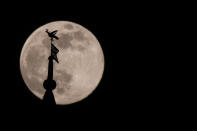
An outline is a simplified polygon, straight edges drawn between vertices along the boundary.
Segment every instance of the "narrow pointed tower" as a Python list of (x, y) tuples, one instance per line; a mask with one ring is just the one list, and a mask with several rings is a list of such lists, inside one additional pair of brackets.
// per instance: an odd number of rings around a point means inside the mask
[(43, 104), (48, 105), (56, 105), (55, 99), (52, 91), (56, 88), (56, 82), (57, 81), (53, 80), (53, 60), (54, 60), (58, 63), (59, 63), (57, 57), (57, 53), (60, 51), (54, 46), (53, 42), (52, 44), (54, 38), (57, 39), (59, 38), (56, 36), (55, 35), (57, 31), (57, 30), (52, 32), (48, 32), (48, 30), (45, 31), (47, 32), (49, 37), (50, 37), (51, 43), (51, 53), (48, 59), (49, 60), (48, 67), (48, 75), (46, 80), (44, 81), (43, 85), (46, 90), (46, 91), (43, 98)]

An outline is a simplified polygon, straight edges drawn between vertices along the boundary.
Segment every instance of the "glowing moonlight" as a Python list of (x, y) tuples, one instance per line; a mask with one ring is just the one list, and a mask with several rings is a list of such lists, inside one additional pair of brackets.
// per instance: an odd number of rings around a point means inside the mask
[(54, 73), (53, 78), (56, 82), (56, 88), (53, 92), (55, 97), (56, 104), (69, 104), (74, 103), (81, 100), (85, 98), (92, 93), (92, 91), (96, 88), (98, 84), (101, 79), (104, 69), (104, 57), (103, 52), (100, 45), (98, 41), (92, 33), (85, 28), (78, 24), (72, 22), (64, 21), (56, 21), (44, 25), (33, 32), (26, 41), (22, 49), (20, 60), (20, 65), (21, 73), (25, 83), (32, 93), (42, 100), (45, 92), (43, 85), (44, 80), (46, 80), (48, 73), (48, 58), (50, 54), (50, 40), (45, 31), (47, 28), (49, 31), (58, 30), (57, 34), (56, 34), (59, 38), (59, 40), (56, 40), (52, 43), (59, 49), (59, 53), (57, 55), (59, 63), (53, 62), (54, 67), (53, 70)]

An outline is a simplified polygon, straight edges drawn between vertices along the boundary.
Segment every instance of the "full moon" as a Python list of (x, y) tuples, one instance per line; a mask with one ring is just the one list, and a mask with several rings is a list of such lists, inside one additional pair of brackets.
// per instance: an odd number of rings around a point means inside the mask
[(104, 55), (100, 43), (92, 33), (81, 25), (72, 22), (64, 21), (56, 21), (44, 25), (35, 30), (28, 38), (25, 43), (22, 49), (20, 57), (20, 70), (24, 81), (29, 90), (36, 96), (42, 100), (45, 92), (43, 85), (43, 81), (47, 79), (48, 71), (48, 65), (51, 45), (50, 44), (50, 39), (45, 31), (47, 29), (50, 31), (58, 30), (56, 36), (58, 36), (60, 40), (54, 40), (53, 44), (57, 47), (59, 51), (57, 57), (60, 63), (53, 62), (53, 78), (56, 82), (56, 87), (53, 92), (55, 98), (56, 104), (63, 105), (71, 104), (82, 100), (87, 97), (95, 90), (99, 83), (102, 77), (104, 70)]

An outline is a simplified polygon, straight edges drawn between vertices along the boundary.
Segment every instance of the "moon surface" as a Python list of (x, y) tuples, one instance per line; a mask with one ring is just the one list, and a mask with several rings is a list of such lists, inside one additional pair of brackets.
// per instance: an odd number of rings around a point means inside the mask
[(47, 29), (50, 31), (58, 30), (56, 36), (58, 36), (60, 40), (54, 40), (54, 45), (59, 49), (59, 53), (57, 55), (59, 63), (53, 62), (53, 78), (56, 82), (56, 87), (53, 91), (56, 103), (57, 104), (62, 105), (71, 104), (79, 101), (85, 98), (89, 95), (95, 90), (99, 83), (102, 77), (104, 69), (104, 55), (101, 47), (99, 42), (93, 34), (81, 25), (72, 22), (64, 21), (56, 21), (44, 25), (35, 30), (28, 38), (25, 43), (22, 49), (20, 57), (20, 68), (23, 79), (26, 85), (34, 95), (43, 100), (45, 90), (43, 86), (43, 82), (47, 79), (48, 71), (48, 58), (50, 55), (50, 39), (45, 31)]

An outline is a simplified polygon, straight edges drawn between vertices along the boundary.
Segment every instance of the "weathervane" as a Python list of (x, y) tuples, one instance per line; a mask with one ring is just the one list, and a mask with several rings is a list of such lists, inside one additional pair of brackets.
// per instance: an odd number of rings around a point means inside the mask
[(43, 103), (49, 105), (54, 105), (56, 104), (52, 90), (54, 90), (56, 87), (56, 82), (57, 81), (53, 80), (53, 60), (55, 60), (58, 64), (59, 62), (57, 56), (57, 54), (59, 51), (54, 45), (52, 42), (53, 42), (55, 38), (56, 40), (60, 39), (56, 36), (55, 35), (57, 32), (57, 30), (50, 32), (46, 28), (46, 32), (50, 38), (51, 42), (51, 54), (48, 59), (49, 59), (48, 70), (48, 76), (46, 80), (44, 81), (43, 85), (46, 90), (46, 91), (43, 98)]

